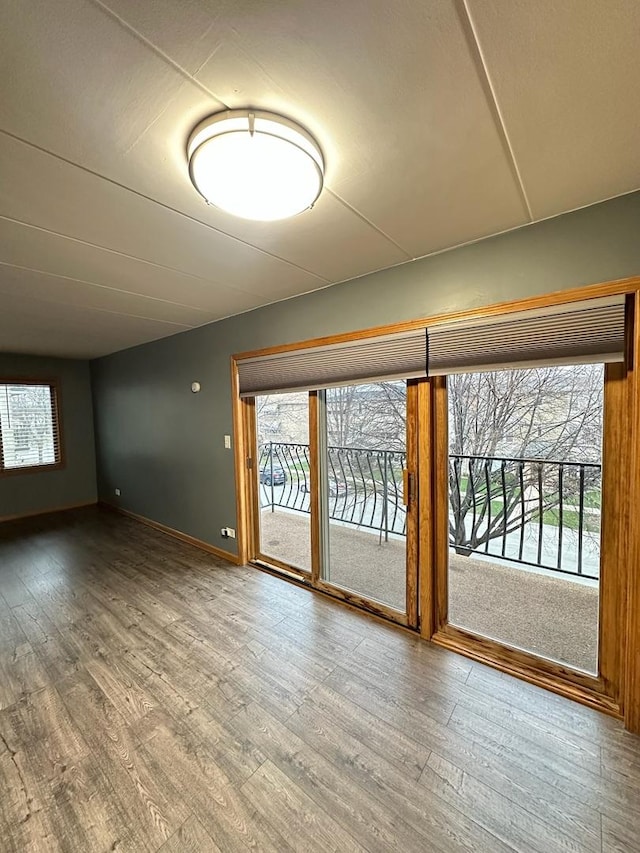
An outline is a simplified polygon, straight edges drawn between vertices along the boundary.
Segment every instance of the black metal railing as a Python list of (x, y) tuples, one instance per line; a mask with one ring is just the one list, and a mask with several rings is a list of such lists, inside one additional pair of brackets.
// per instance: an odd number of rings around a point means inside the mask
[[(451, 548), (461, 555), (480, 554), (587, 578), (597, 578), (599, 565), (601, 466), (597, 464), (520, 458), (449, 455), (449, 535)], [(329, 447), (327, 451), (327, 485), (329, 518), (342, 524), (378, 531), (381, 540), (406, 535), (406, 510), (402, 502), (403, 470), (406, 465), (406, 454), (399, 451), (358, 448)], [(259, 447), (258, 462), (261, 508), (279, 508), (310, 513), (310, 462), (308, 445), (269, 441)]]
[(590, 578), (598, 578), (599, 556), (601, 478), (601, 466), (597, 464), (537, 459), (456, 455), (449, 458), (449, 533), (451, 546), (460, 554), (480, 553), (547, 569)]
[[(327, 451), (327, 487), (330, 519), (357, 527), (376, 530), (386, 540), (393, 534), (402, 536), (406, 534), (406, 510), (402, 502), (403, 470), (406, 466), (406, 454), (399, 451), (336, 447), (329, 447)], [(306, 512), (310, 512), (310, 470), (308, 445), (277, 442), (268, 442), (259, 447), (258, 471), (262, 507), (279, 507)]]

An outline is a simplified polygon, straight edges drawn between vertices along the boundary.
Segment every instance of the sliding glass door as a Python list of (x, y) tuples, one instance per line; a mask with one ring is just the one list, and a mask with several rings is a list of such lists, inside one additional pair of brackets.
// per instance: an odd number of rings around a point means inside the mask
[(312, 565), (311, 552), (309, 409), (308, 392), (263, 395), (255, 399), (256, 438), (255, 457), (255, 494), (257, 529), (257, 556), (262, 560), (278, 566), (310, 573)]
[(419, 629), (422, 637), (614, 713), (620, 713), (622, 675), (627, 653), (626, 613), (629, 527), (635, 513), (624, 478), (636, 462), (631, 443), (638, 381), (630, 335), (634, 334), (635, 299), (620, 293), (560, 304), (556, 298), (515, 309), (427, 323), (426, 327), (401, 329), (239, 356), (237, 386), (242, 405), (242, 456), (237, 454), (242, 513), (241, 557), (295, 575), (301, 582), (389, 619)]
[(255, 445), (253, 455), (254, 560), (300, 575), (315, 586), (399, 622), (417, 626), (417, 556), (415, 474), (416, 452), (411, 439), (416, 435), (415, 416), (416, 382), (396, 380), (330, 388), (315, 392), (257, 395), (253, 404)]
[(329, 388), (320, 397), (323, 415), (320, 419), (320, 475), (323, 543), (322, 580), (333, 587), (403, 614), (407, 612), (407, 529), (410, 522), (408, 517), (407, 384), (404, 380)]
[(449, 622), (461, 629), (594, 675), (598, 673), (598, 655), (604, 365), (598, 363), (452, 375), (447, 381), (449, 543), (447, 585)]

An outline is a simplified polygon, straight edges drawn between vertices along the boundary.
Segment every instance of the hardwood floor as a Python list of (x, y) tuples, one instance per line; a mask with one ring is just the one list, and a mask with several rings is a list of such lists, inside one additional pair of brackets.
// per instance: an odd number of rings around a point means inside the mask
[(626, 732), (619, 722), (428, 644), (333, 602), (251, 568), (226, 566), (214, 557), (112, 513), (89, 509), (0, 526), (0, 851), (14, 851), (159, 851), (173, 853), (217, 851), (456, 851), (639, 851), (640, 845), (640, 739)]

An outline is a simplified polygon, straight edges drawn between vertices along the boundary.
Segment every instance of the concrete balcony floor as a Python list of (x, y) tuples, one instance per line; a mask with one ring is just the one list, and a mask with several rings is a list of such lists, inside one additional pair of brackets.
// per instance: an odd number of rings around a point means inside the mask
[[(590, 672), (597, 670), (598, 587), (575, 581), (565, 574), (552, 577), (522, 568), (496, 564), (450, 553), (449, 572), (449, 622), (478, 634)], [(363, 530), (332, 524), (330, 528), (330, 576), (326, 579), (335, 585), (400, 610), (405, 610), (405, 542), (397, 539), (384, 543), (376, 532)], [(310, 520), (308, 515), (265, 509), (261, 515), (262, 553), (310, 571)]]

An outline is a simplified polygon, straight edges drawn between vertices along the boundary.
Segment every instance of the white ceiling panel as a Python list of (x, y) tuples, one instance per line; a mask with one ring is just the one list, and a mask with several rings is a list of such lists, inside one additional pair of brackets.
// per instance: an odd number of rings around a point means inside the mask
[(2, 351), (76, 358), (90, 358), (184, 331), (189, 327), (124, 315), (120, 315), (62, 304), (54, 304), (24, 297), (16, 297), (9, 300), (3, 299), (0, 314), (0, 337)]
[(489, 0), (468, 0), (472, 18), (535, 218), (541, 218), (640, 188), (640, 3), (636, 0), (509, 0), (508, 4)]
[[(0, 350), (99, 355), (311, 290), (626, 192), (640, 186), (640, 6), (636, 0), (539, 0), (437, 0), (350, 0), (281, 0), (277, 3), (230, 0), (5, 0), (0, 11)], [(327, 160), (326, 188), (312, 211), (282, 222), (252, 224), (204, 204), (187, 177), (185, 147), (190, 131), (203, 117), (224, 108), (248, 107), (277, 111), (303, 124), (317, 137)]]
[(0, 304), (10, 297), (24, 296), (35, 299), (82, 308), (88, 308), (193, 327), (204, 324), (216, 318), (210, 312), (185, 306), (155, 298), (141, 296), (110, 288), (40, 272), (0, 264)]
[(2, 173), (0, 197), (0, 214), (30, 224), (170, 268), (261, 295), (264, 291), (265, 282), (272, 283), (274, 298), (289, 296), (292, 288), (313, 289), (325, 282), (237, 240), (233, 240), (206, 226), (125, 188), (5, 136), (0, 136), (0, 158)]
[[(207, 205), (189, 182), (186, 160), (186, 142), (193, 127), (204, 117), (214, 111), (205, 94), (191, 84), (185, 83), (184, 89), (153, 126), (140, 138), (123, 159), (121, 166), (127, 171), (123, 177), (129, 185), (225, 233), (230, 234), (275, 256), (283, 258), (329, 283), (408, 260), (410, 256), (329, 192), (322, 193), (313, 209), (291, 219), (268, 223), (252, 222), (230, 216), (212, 206)], [(160, 169), (164, 180), (159, 184), (157, 178)]]
[[(193, 83), (187, 80), (176, 97), (108, 174), (116, 180), (226, 234), (246, 242), (316, 275), (325, 283), (345, 279), (410, 259), (409, 255), (328, 192), (322, 195), (312, 211), (282, 222), (260, 223), (239, 219), (206, 204), (190, 183), (187, 170), (186, 143), (192, 129), (203, 117), (220, 109), (220, 105), (212, 100)], [(303, 290), (318, 286), (317, 282), (306, 286), (303, 276), (294, 275), (295, 286)], [(270, 283), (260, 280), (260, 292)], [(288, 285), (279, 273), (278, 282)]]
[[(33, 126), (37, 113), (18, 101), (18, 116), (3, 117), (3, 127), (66, 158), (77, 159), (80, 164), (153, 197), (278, 256), (286, 257), (303, 270), (262, 259), (257, 263), (244, 255), (242, 245), (219, 234), (195, 234), (196, 250), (190, 237), (184, 238), (184, 222), (176, 226), (173, 212), (145, 212), (149, 202), (133, 198), (123, 201), (123, 192), (107, 184), (100, 188), (96, 176), (70, 174), (68, 164), (48, 161), (35, 169), (32, 160), (38, 152), (18, 155), (13, 150), (0, 158), (12, 171), (24, 197), (23, 206), (31, 207), (24, 176), (40, 198), (50, 198), (56, 220), (62, 220), (61, 200), (67, 198), (67, 206), (82, 223), (82, 232), (58, 227), (62, 232), (202, 276), (206, 265), (210, 278), (252, 289), (256, 283), (251, 270), (257, 271), (257, 292), (263, 295), (265, 283), (274, 285), (269, 298), (277, 299), (402, 261), (410, 257), (330, 196), (324, 198), (313, 212), (267, 229), (208, 209), (189, 182), (185, 160), (186, 139), (193, 126), (204, 116), (223, 107), (194, 84), (180, 76), (100, 8), (78, 17), (76, 4), (68, 1), (56, 11), (56, 21), (68, 19), (68, 27), (78, 38), (66, 40), (71, 50), (78, 41), (84, 52), (63, 56), (71, 67), (79, 68), (91, 63), (92, 53), (83, 36), (85, 30), (101, 32), (110, 43), (127, 45), (123, 52), (135, 66), (141, 58), (151, 62), (147, 73), (154, 75), (156, 62), (165, 74), (169, 69), (171, 86), (162, 78), (157, 98), (141, 98), (148, 88), (143, 80), (105, 77), (106, 68), (94, 69), (95, 79), (79, 77), (88, 92), (107, 85), (118, 91), (121, 84), (129, 91), (140, 85), (135, 112), (119, 97), (107, 100), (138, 119), (129, 123), (116, 151), (111, 145), (113, 132), (121, 133), (121, 117), (117, 112), (104, 118), (114, 122), (113, 131), (80, 153), (66, 123), (55, 132), (48, 120), (44, 134)], [(158, 37), (151, 24), (171, 34), (170, 2), (159, 9), (127, 3), (113, 10), (135, 25), (139, 17), (147, 24), (151, 38)], [(41, 29), (36, 40), (27, 39), (32, 30), (28, 8), (20, 42), (25, 48), (21, 75), (26, 73), (30, 50), (45, 55), (58, 31), (47, 26), (46, 13), (37, 17)], [(190, 4), (178, 30), (178, 40), (201, 39), (204, 20), (203, 4)], [(68, 189), (60, 196), (55, 185), (43, 194), (43, 172), (57, 172)], [(89, 218), (86, 214), (87, 200), (103, 196)], [(30, 95), (36, 90), (42, 78), (31, 69)], [(200, 54), (214, 51), (218, 43), (212, 34)], [(67, 90), (59, 76), (48, 80), (48, 86), (60, 85), (60, 98)], [(82, 110), (83, 104), (75, 90), (70, 102)], [(146, 107), (144, 124), (139, 120), (138, 100)], [(222, 13), (221, 6), (211, 20), (210, 31)], [(82, 205), (72, 190), (81, 184)], [(318, 272), (318, 278), (308, 278), (304, 271)], [(112, 233), (114, 225), (127, 238)], [(51, 228), (40, 216), (37, 224)], [(4, 138), (3, 147), (9, 149), (11, 140)], [(141, 240), (141, 229), (152, 236)], [(196, 257), (204, 252), (204, 266)], [(6, 215), (16, 216), (11, 210), (2, 209)], [(120, 66), (119, 54), (112, 59)], [(181, 247), (189, 260), (181, 258)], [(141, 136), (148, 144), (138, 144)], [(117, 206), (117, 216), (109, 216)], [(157, 220), (165, 219), (165, 229)], [(194, 224), (185, 225), (190, 233)]]
[(233, 108), (251, 101), (299, 119), (314, 132), (327, 153), (327, 184), (413, 256), (527, 222), (527, 213), (453, 3), (388, 2), (365, 0), (347, 3), (334, 0), (322, 3), (237, 4), (228, 19), (227, 31), (216, 34), (222, 44), (196, 76)]
[(107, 8), (189, 73), (194, 74), (213, 51), (215, 44), (215, 34), (229, 8), (234, 4), (234, 0), (178, 0), (127, 0), (94, 0), (100, 5)]
[[(7, 265), (39, 271), (137, 294), (161, 299), (210, 312), (212, 317), (218, 318), (230, 313), (238, 313), (261, 304), (264, 300), (252, 294), (218, 285), (198, 277), (177, 273), (159, 266), (105, 250), (42, 230), (5, 220), (0, 217), (0, 231), (1, 261)], [(227, 306), (226, 314), (219, 309), (221, 305)]]
[(87, 0), (58, 0), (54, 3), (43, 3), (38, 0), (8, 0), (0, 5), (0, 73), (3, 84), (0, 90), (1, 128), (92, 168), (115, 162), (153, 121), (179, 89), (183, 81), (181, 74), (146, 47), (97, 6)]

